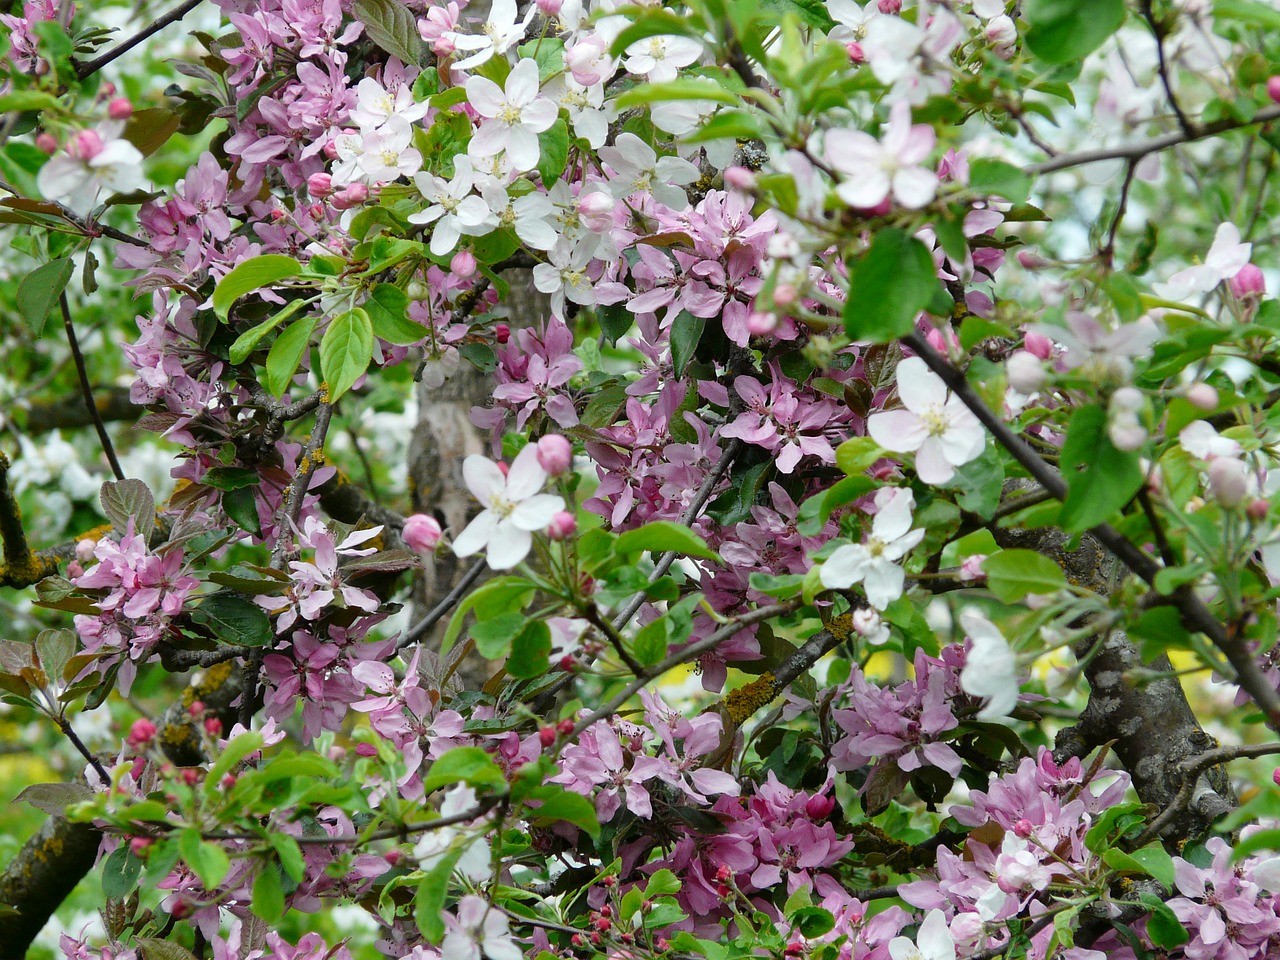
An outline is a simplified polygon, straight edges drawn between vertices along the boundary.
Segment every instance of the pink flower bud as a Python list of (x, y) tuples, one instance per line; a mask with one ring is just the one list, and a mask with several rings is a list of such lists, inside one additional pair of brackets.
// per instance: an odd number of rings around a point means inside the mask
[(577, 202), (578, 213), (584, 224), (593, 232), (602, 233), (612, 228), (616, 204), (613, 198), (605, 192), (593, 190), (580, 196)]
[(1280, 768), (1276, 768), (1273, 772), (1272, 778), (1274, 783), (1278, 786), (1280, 786)]
[(553, 17), (559, 14), (563, 5), (563, 0), (537, 0), (537, 7), (542, 14), (547, 17)]
[(432, 552), (435, 548), (442, 536), (442, 529), (440, 524), (432, 517), (426, 514), (418, 513), (406, 518), (401, 534), (402, 539), (409, 548), (417, 553), (424, 554)]
[(113, 82), (107, 81), (101, 85), (99, 92), (99, 97), (108, 98), (114, 97), (117, 92), (117, 87)]
[(440, 36), (432, 45), (433, 52), (439, 57), (449, 57), (456, 51), (456, 47), (453, 41), (444, 36)]
[(402, 850), (394, 848), (384, 852), (384, 860), (391, 866), (397, 866), (401, 861), (404, 855)]
[(846, 45), (846, 50), (851, 62), (855, 65), (860, 65), (866, 62), (866, 55), (860, 43), (856, 42), (851, 42)]
[(560, 434), (547, 434), (537, 441), (537, 460), (540, 466), (552, 477), (557, 477), (569, 471), (572, 465), (573, 451), (571, 442)]
[(1027, 350), (1020, 350), (1012, 354), (1006, 362), (1006, 374), (1009, 386), (1021, 394), (1028, 395), (1036, 393), (1043, 385), (1046, 379), (1046, 372), (1042, 360)]
[(47, 155), (53, 155), (58, 149), (58, 141), (53, 135), (47, 132), (42, 132), (35, 137), (35, 146)]
[(224, 790), (230, 790), (236, 784), (238, 777), (233, 773), (227, 773), (220, 779), (220, 784)]
[(902, 0), (878, 0), (877, 8), (881, 14), (893, 15), (900, 13), (902, 6)]
[(785, 309), (795, 303), (799, 296), (798, 290), (793, 284), (787, 283), (779, 283), (775, 288), (773, 297), (775, 305)]
[(887, 215), (891, 211), (892, 206), (888, 196), (886, 198), (873, 206), (864, 208), (858, 208), (863, 215), (869, 217), (878, 217)]
[(806, 815), (813, 820), (821, 820), (828, 816), (834, 808), (835, 804), (834, 798), (826, 795), (812, 795), (805, 804)]
[(1024, 349), (1040, 360), (1048, 360), (1053, 352), (1053, 343), (1048, 337), (1040, 333), (1028, 332), (1024, 338)]
[(150, 742), (157, 732), (157, 727), (153, 722), (145, 718), (140, 718), (131, 725), (127, 740), (130, 745), (136, 748), (140, 748)]
[(132, 116), (134, 109), (131, 101), (124, 97), (118, 97), (111, 100), (107, 107), (108, 116), (114, 120), (126, 120)]
[(748, 315), (747, 330), (750, 336), (766, 336), (772, 334), (777, 328), (780, 322), (777, 313), (753, 311)]
[(563, 540), (572, 536), (576, 530), (576, 520), (572, 514), (567, 511), (559, 511), (554, 515), (547, 528), (548, 536), (553, 540)]
[(1021, 818), (1014, 823), (1013, 828), (1015, 835), (1023, 839), (1029, 838), (1033, 832), (1033, 825), (1027, 818)]
[(1047, 265), (1047, 261), (1035, 254), (1029, 251), (1019, 251), (1016, 255), (1018, 262), (1024, 269), (1031, 270), (1036, 270), (1041, 269)]
[(1210, 462), (1207, 470), (1209, 491), (1224, 508), (1231, 509), (1240, 504), (1248, 492), (1248, 483), (1247, 468), (1242, 461), (1229, 457), (1216, 457)]
[(1259, 297), (1266, 292), (1265, 278), (1261, 270), (1252, 263), (1247, 263), (1228, 283), (1230, 290), (1235, 297), (1242, 300), (1252, 297)]
[(71, 560), (67, 566), (67, 577), (73, 580), (82, 576), (84, 572), (84, 568), (78, 560)]
[(1201, 382), (1192, 385), (1187, 388), (1184, 395), (1187, 401), (1199, 409), (1206, 411), (1213, 411), (1218, 407), (1219, 398), (1217, 390), (1209, 384)]
[(475, 276), (477, 269), (477, 262), (474, 254), (467, 250), (460, 250), (451, 258), (450, 271), (460, 279), (469, 279)]
[(510, 338), (510, 328), (508, 324), (499, 322), (494, 326), (494, 339), (500, 344), (506, 344)]
[(181, 769), (181, 777), (187, 786), (195, 786), (199, 779), (200, 771), (196, 768), (189, 767)]
[(375, 745), (367, 742), (359, 742), (355, 748), (355, 752), (358, 756), (365, 757), (373, 757), (377, 755), (377, 749)]
[(612, 62), (608, 55), (608, 45), (602, 37), (591, 34), (566, 49), (564, 54), (565, 64), (577, 82), (585, 86), (592, 86), (601, 82), (605, 77), (606, 71), (612, 72)]
[(1272, 102), (1280, 103), (1280, 75), (1269, 77), (1266, 84), (1267, 93)]
[(984, 34), (989, 43), (996, 47), (1012, 45), (1017, 40), (1017, 30), (1011, 18), (1001, 15), (991, 20), (985, 27)]
[(153, 839), (146, 837), (135, 837), (130, 838), (130, 850), (135, 857), (141, 858), (145, 856), (148, 849), (153, 843)]
[(68, 150), (77, 158), (88, 161), (97, 156), (104, 148), (104, 144), (99, 134), (93, 130), (80, 131), (74, 138)]
[(1256, 498), (1250, 502), (1246, 509), (1247, 516), (1255, 522), (1261, 522), (1267, 519), (1269, 515), (1271, 506), (1269, 501), (1263, 498)]
[(557, 735), (553, 726), (545, 726), (539, 729), (539, 740), (541, 745), (545, 748), (549, 748), (554, 744)]
[(983, 568), (983, 564), (988, 556), (984, 554), (974, 554), (964, 559), (961, 564), (960, 571), (960, 580), (968, 582), (985, 580), (986, 574)]
[(369, 189), (364, 183), (352, 183), (334, 195), (333, 204), (336, 208), (345, 210), (363, 203), (369, 198)]
[(205, 710), (204, 702), (197, 700), (191, 703), (188, 708), (189, 717), (199, 717)]
[(330, 139), (322, 148), (322, 152), (325, 157), (330, 160), (336, 160), (338, 156), (338, 152), (336, 142)]
[(318, 172), (309, 176), (307, 181), (309, 193), (315, 198), (320, 199), (328, 196), (333, 192), (332, 179), (329, 174), (322, 172)]
[(752, 192), (757, 186), (756, 176), (750, 169), (740, 166), (732, 166), (725, 169), (723, 176), (725, 185), (733, 189), (744, 192)]
[(221, 720), (215, 716), (210, 716), (205, 719), (204, 724), (205, 731), (211, 736), (216, 737), (221, 734), (223, 726)]

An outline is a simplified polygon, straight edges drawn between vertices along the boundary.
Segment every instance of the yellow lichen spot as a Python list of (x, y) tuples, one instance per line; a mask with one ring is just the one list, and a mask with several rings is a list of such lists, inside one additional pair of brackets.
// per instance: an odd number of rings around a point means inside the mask
[(727, 716), (736, 725), (741, 725), (757, 711), (776, 697), (775, 679), (772, 673), (766, 672), (757, 679), (741, 688), (732, 691), (725, 697), (724, 705)]
[(847, 641), (854, 632), (852, 613), (850, 610), (826, 622), (826, 629), (841, 642)]

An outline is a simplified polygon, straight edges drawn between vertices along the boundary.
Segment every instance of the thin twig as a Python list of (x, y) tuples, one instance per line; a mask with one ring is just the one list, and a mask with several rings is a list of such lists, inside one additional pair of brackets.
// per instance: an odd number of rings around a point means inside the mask
[[(690, 525), (698, 516), (741, 449), (742, 442), (735, 437), (723, 450), (718, 460), (696, 492), (694, 497), (681, 513), (678, 522), (683, 525)], [(619, 631), (625, 628), (645, 601), (645, 595), (642, 590), (632, 597), (613, 621), (614, 628)], [(666, 574), (679, 554), (673, 550), (662, 554), (648, 580), (653, 583)]]
[(92, 767), (101, 779), (104, 787), (109, 787), (111, 783), (111, 778), (106, 769), (99, 760), (87, 747), (75, 732), (66, 716), (61, 716), (55, 719), (61, 731), (70, 741), (76, 749)]
[(91, 384), (85, 362), (75, 331), (65, 290), (59, 296), (59, 303), (65, 329), (85, 404), (104, 452), (117, 481), (124, 480), (125, 476), (95, 401)]
[(1189, 139), (1195, 139), (1195, 130), (1182, 108), (1174, 92), (1165, 53), (1164, 40), (1167, 31), (1163, 25), (1157, 23), (1153, 11), (1151, 0), (1144, 0), (1140, 5), (1142, 15), (1152, 32), (1157, 47), (1158, 71), (1166, 97), (1177, 119), (1179, 126)]
[(487, 561), (482, 557), (465, 573), (461, 579), (437, 605), (403, 635), (397, 643), (397, 649), (403, 649), (425, 634), (456, 605), (471, 586), (483, 574)]
[(1280, 118), (1280, 104), (1262, 108), (1250, 119), (1244, 121), (1228, 118), (1195, 127), (1189, 135), (1186, 131), (1180, 130), (1134, 143), (1061, 155), (1024, 168), (1026, 172), (1034, 176), (1098, 162), (1117, 159), (1137, 159), (1184, 143), (1267, 122)]
[(75, 64), (75, 72), (78, 80), (83, 80), (165, 27), (183, 17), (202, 2), (202, 0), (185, 0), (179, 6), (158, 18), (144, 29), (93, 60)]
[(1212, 767), (1240, 758), (1253, 758), (1280, 753), (1280, 743), (1271, 743), (1217, 748), (1183, 761), (1179, 766), (1182, 781), (1179, 791), (1174, 798), (1148, 826), (1141, 836), (1134, 843), (1135, 848), (1140, 847), (1159, 836), (1164, 827), (1182, 811), (1190, 800), (1196, 783), (1201, 774)]

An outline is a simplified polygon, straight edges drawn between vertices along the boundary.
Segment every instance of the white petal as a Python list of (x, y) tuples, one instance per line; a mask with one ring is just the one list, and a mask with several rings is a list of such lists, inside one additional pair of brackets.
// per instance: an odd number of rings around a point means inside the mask
[(521, 450), (510, 466), (505, 483), (506, 495), (512, 503), (528, 499), (540, 490), (546, 482), (547, 475), (537, 460), (537, 445), (531, 442)]
[(495, 529), (490, 537), (487, 555), (488, 564), (492, 569), (501, 570), (509, 569), (522, 561), (532, 548), (532, 536), (530, 532), (520, 529), (509, 522), (504, 522)]
[(461, 557), (470, 556), (485, 548), (498, 525), (499, 521), (497, 514), (490, 510), (485, 510), (476, 516), (458, 537), (454, 541), (452, 548), (455, 555)]
[(497, 464), (478, 454), (473, 454), (464, 459), (463, 474), (467, 487), (478, 500), (487, 507), (495, 496), (504, 495), (507, 489), (507, 481)]
[(900, 361), (896, 371), (896, 378), (898, 393), (905, 407), (915, 413), (924, 413), (932, 407), (943, 405), (947, 398), (947, 388), (941, 379), (928, 368), (923, 359), (915, 356)]

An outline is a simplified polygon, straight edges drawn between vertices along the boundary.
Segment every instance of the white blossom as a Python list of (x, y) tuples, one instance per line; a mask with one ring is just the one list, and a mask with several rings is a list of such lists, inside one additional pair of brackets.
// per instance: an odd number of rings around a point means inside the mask
[[(423, 832), (414, 849), (414, 856), (423, 870), (429, 870), (457, 845), (463, 846), (463, 852), (454, 869), (465, 878), (474, 882), (485, 879), (491, 873), (491, 855), (489, 843), (482, 830), (465, 825), (448, 825)], [(476, 807), (477, 799), (475, 792), (468, 786), (460, 784), (450, 788), (445, 794), (440, 813), (442, 818), (456, 816)]]
[(480, 960), (482, 954), (490, 960), (521, 960), (525, 952), (512, 939), (507, 916), (478, 895), (468, 895), (459, 900), (456, 919), (446, 917), (447, 931), (440, 948), (441, 960)]
[(942, 380), (929, 370), (921, 358), (911, 357), (900, 362), (896, 372), (898, 394), (905, 409), (875, 413), (868, 419), (867, 432), (886, 451), (916, 453), (916, 471), (921, 481), (928, 484), (946, 484), (954, 475), (955, 468), (976, 459), (985, 448), (985, 431), (981, 424), (960, 398), (950, 394)]
[(997, 627), (974, 610), (968, 609), (960, 614), (961, 626), (973, 644), (966, 655), (966, 663), (960, 674), (960, 684), (963, 691), (972, 696), (989, 698), (988, 702), (976, 715), (978, 720), (990, 720), (1005, 716), (1016, 706), (1020, 690), (1016, 658), (1004, 636)]
[(1253, 244), (1241, 241), (1238, 228), (1232, 222), (1224, 222), (1217, 227), (1214, 239), (1203, 264), (1187, 268), (1172, 275), (1166, 283), (1153, 283), (1153, 289), (1161, 298), (1173, 301), (1182, 301), (1194, 294), (1210, 292), (1221, 282), (1234, 276), (1249, 262)]
[(918, 931), (915, 943), (905, 936), (894, 937), (889, 944), (889, 953), (893, 960), (956, 960), (955, 942), (951, 935), (943, 912), (937, 908), (929, 911)]
[(79, 214), (87, 214), (94, 206), (102, 190), (112, 193), (127, 193), (140, 187), (143, 182), (141, 166), (144, 157), (139, 150), (120, 136), (124, 127), (123, 121), (102, 124), (96, 131), (85, 131), (69, 144), (69, 149), (49, 159), (37, 173), (37, 187), (46, 199), (58, 201)]
[(454, 69), (465, 70), (479, 66), (498, 54), (504, 54), (524, 37), (530, 21), (537, 9), (534, 4), (530, 4), (523, 20), (517, 21), (518, 12), (516, 0), (493, 0), (489, 15), (479, 34), (464, 34), (456, 32), (448, 32), (443, 35), (459, 52), (470, 52), (470, 54), (452, 65)]
[(655, 83), (668, 82), (676, 79), (679, 69), (694, 63), (702, 55), (703, 45), (692, 38), (668, 35), (657, 35), (636, 41), (627, 48), (624, 64), (627, 71), (636, 75), (646, 76), (649, 81)]
[(493, 569), (509, 569), (522, 561), (532, 547), (532, 532), (545, 529), (557, 512), (565, 509), (564, 500), (559, 496), (539, 493), (548, 476), (538, 462), (536, 445), (530, 444), (519, 453), (504, 476), (497, 464), (480, 455), (467, 456), (463, 464), (464, 479), (470, 491), (485, 507), (456, 539), (453, 546), (454, 555), (464, 558), (485, 549), (489, 566)]
[(825, 143), (827, 161), (845, 178), (836, 187), (836, 194), (851, 206), (864, 209), (875, 207), (891, 196), (898, 204), (916, 210), (932, 201), (936, 193), (938, 181), (934, 171), (921, 165), (933, 148), (937, 136), (927, 124), (911, 125), (911, 107), (905, 100), (893, 104), (881, 141), (858, 130), (835, 129), (827, 133)]
[(460, 156), (455, 159), (455, 174), (451, 181), (447, 181), (424, 171), (413, 177), (418, 189), (431, 205), (425, 209), (408, 217), (409, 222), (417, 224), (435, 223), (429, 249), (437, 256), (444, 256), (454, 249), (461, 235), (480, 233), (490, 217), (490, 211), (482, 198), (472, 192), (475, 177), (469, 158)]
[(654, 149), (634, 134), (624, 133), (618, 136), (613, 147), (602, 148), (599, 152), (600, 158), (613, 170), (614, 177), (609, 186), (615, 197), (625, 198), (635, 194), (649, 194), (657, 201), (675, 209), (681, 209), (688, 205), (687, 196), (680, 186), (697, 181), (701, 174), (695, 164), (677, 157), (665, 156), (659, 159)]
[(521, 171), (532, 170), (537, 164), (540, 152), (537, 134), (550, 128), (558, 117), (558, 108), (553, 101), (540, 96), (538, 63), (527, 57), (520, 61), (509, 73), (504, 90), (487, 77), (473, 76), (465, 83), (468, 100), (477, 113), (487, 119), (473, 136), (472, 143), (476, 150), (487, 153), (505, 152), (515, 168)]
[(905, 577), (902, 568), (897, 562), (920, 542), (926, 532), (922, 529), (911, 529), (914, 498), (911, 490), (885, 487), (876, 493), (875, 502), (878, 509), (873, 520), (871, 532), (865, 543), (847, 544), (838, 548), (824, 563), (819, 574), (822, 585), (828, 589), (846, 589), (856, 582), (862, 582), (868, 600), (876, 610), (882, 610), (902, 595)]

